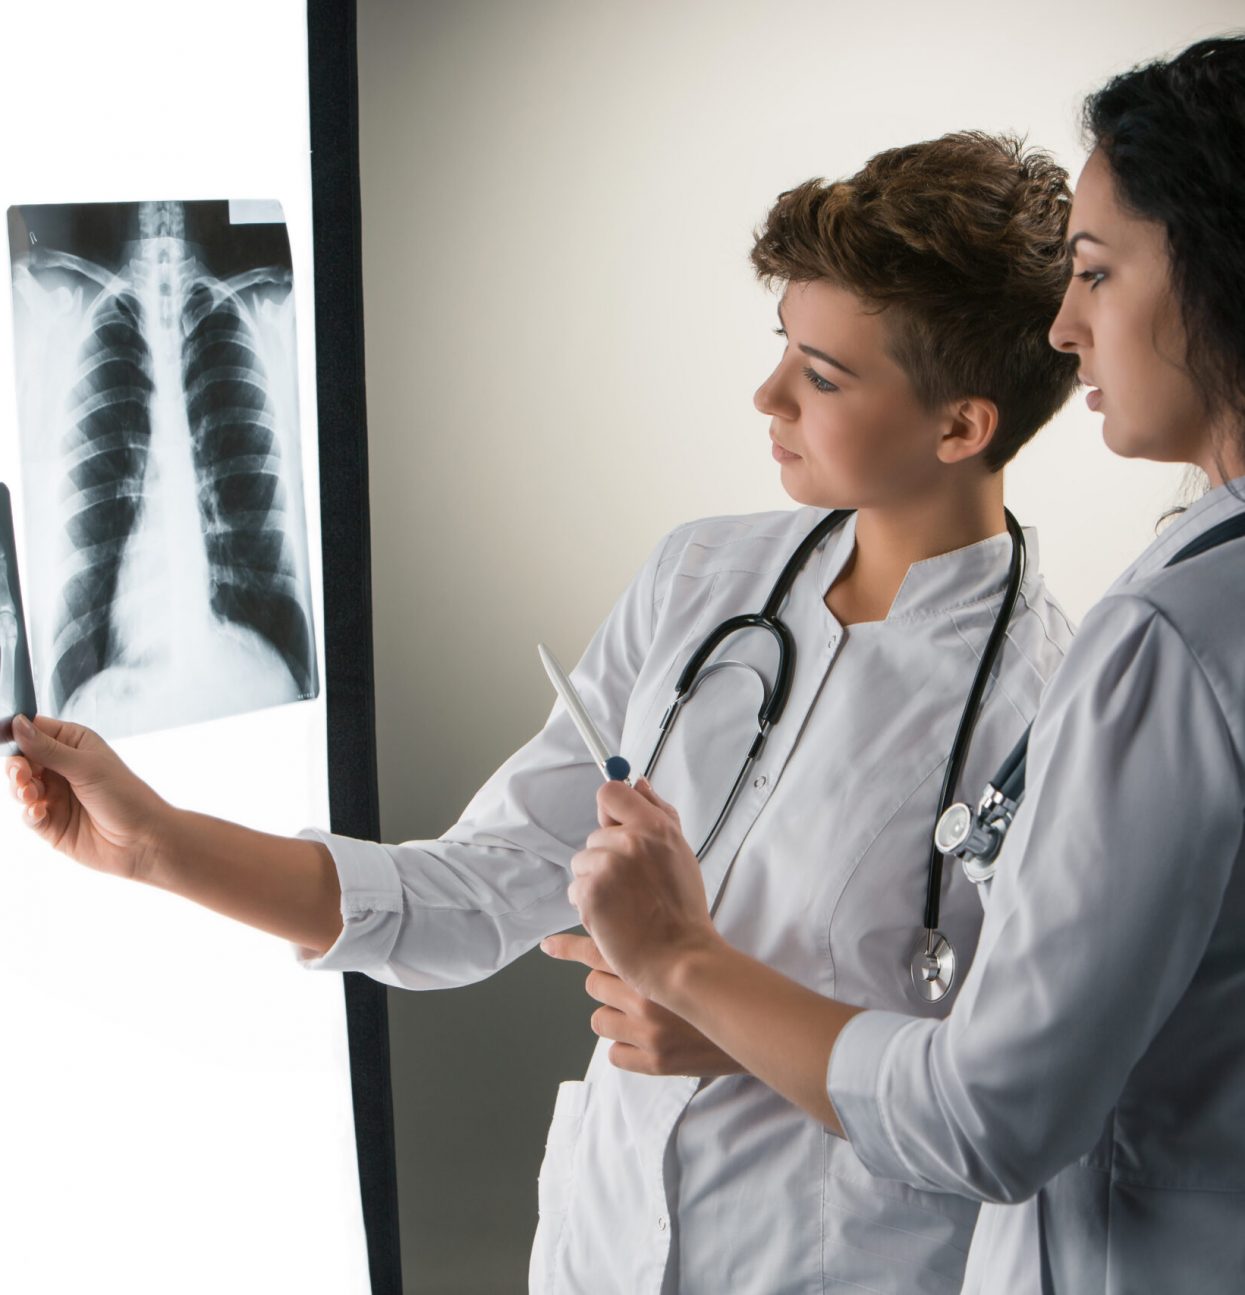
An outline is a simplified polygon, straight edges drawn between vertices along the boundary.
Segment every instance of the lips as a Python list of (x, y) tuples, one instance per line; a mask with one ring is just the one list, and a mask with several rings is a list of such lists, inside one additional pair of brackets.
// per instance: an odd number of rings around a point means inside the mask
[(1089, 409), (1094, 412), (1098, 411), (1102, 402), (1102, 392), (1097, 389), (1091, 389), (1086, 396), (1086, 403)]
[(771, 434), (770, 438), (772, 443), (772, 457), (779, 462), (788, 462), (798, 460), (800, 456), (788, 450), (778, 442), (776, 438)]

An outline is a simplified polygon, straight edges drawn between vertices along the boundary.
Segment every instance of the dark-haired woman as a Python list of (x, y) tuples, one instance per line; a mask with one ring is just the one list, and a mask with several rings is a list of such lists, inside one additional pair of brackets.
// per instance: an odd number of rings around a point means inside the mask
[[(785, 339), (776, 367), (756, 394), (794, 511), (699, 520), (663, 540), (590, 645), (573, 676), (610, 744), (642, 769), (683, 666), (713, 624), (762, 608), (779, 572), (832, 507), (857, 509), (807, 555), (778, 611), (797, 643), (787, 707), (703, 859), (724, 938), (817, 991), (933, 1018), (948, 1005), (919, 995), (909, 970), (922, 927), (930, 830), (960, 711), (1005, 598), (1013, 544), (1005, 527), (1001, 468), (1072, 392), (1076, 364), (1044, 340), (1062, 294), (1069, 194), (1062, 169), (1016, 142), (965, 133), (881, 153), (847, 182), (805, 184), (780, 198), (754, 248), (756, 270), (785, 287), (777, 321)], [(854, 1288), (949, 1295), (959, 1288), (976, 1202), (874, 1180), (847, 1145), (678, 1019), (640, 1000), (603, 966), (589, 977), (601, 1040), (587, 1076), (560, 1089), (541, 1179), (532, 1289), (598, 1295), (779, 1295)], [(356, 970), (413, 989), (477, 981), (577, 919), (567, 899), (571, 859), (596, 825), (597, 769), (561, 706), (540, 734), (498, 770), (442, 839), (388, 846), (316, 832), (288, 841), (168, 808), (86, 731), (46, 720), (18, 737), (32, 761), (12, 764), (36, 831), (83, 862), (166, 887), (298, 942), (311, 966)], [(746, 662), (707, 675), (662, 751), (653, 782), (681, 808), (688, 833), (705, 840), (756, 733), (762, 683), (775, 684), (775, 642), (756, 629), (732, 636), (709, 663)], [(1069, 640), (1069, 626), (1042, 588), (1031, 535), (1029, 565), (983, 706), (961, 790), (978, 782), (1021, 732)], [(971, 885), (948, 871), (940, 924), (966, 962), (974, 945), (981, 909)], [(506, 1057), (498, 1056), (498, 1103), (505, 1102)], [(556, 950), (593, 962), (585, 942)]]
[(1091, 611), (1043, 700), (1030, 739), (1025, 796), (996, 863), (975, 963), (949, 1018), (941, 1021), (833, 1004), (727, 947), (709, 922), (673, 817), (651, 795), (612, 785), (601, 792), (602, 811), (620, 824), (600, 830), (574, 862), (573, 896), (603, 955), (633, 988), (683, 1016), (754, 1073), (848, 1138), (863, 1163), (881, 1179), (983, 1200), (963, 1288), (975, 1295), (1236, 1295), (1245, 1290), (1245, 537), (1205, 547), (1245, 506), (1245, 40), (1221, 37), (1115, 79), (1086, 105), (1093, 148), (1077, 186), (1070, 226), (1075, 269), (1049, 339), (1060, 353), (1075, 354), (1109, 447), (1123, 455), (1197, 464), (1214, 487), (1163, 532)]

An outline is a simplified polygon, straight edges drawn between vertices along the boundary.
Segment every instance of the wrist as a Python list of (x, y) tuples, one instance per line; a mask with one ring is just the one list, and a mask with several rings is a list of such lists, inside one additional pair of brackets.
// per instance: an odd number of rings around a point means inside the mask
[(699, 986), (715, 978), (732, 951), (713, 926), (691, 935), (670, 951), (657, 967), (654, 983), (646, 996), (661, 1006), (685, 1019), (697, 1000)]
[(178, 810), (153, 792), (153, 804), (145, 815), (146, 826), (135, 842), (133, 879), (160, 888), (168, 888), (169, 862), (178, 856), (177, 839), (186, 811)]

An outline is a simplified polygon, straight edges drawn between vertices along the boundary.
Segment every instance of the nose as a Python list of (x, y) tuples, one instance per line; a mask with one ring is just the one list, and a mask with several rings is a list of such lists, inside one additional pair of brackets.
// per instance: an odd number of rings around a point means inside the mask
[(1080, 353), (1087, 347), (1090, 339), (1089, 330), (1079, 306), (1074, 299), (1073, 290), (1076, 286), (1076, 280), (1071, 280), (1059, 310), (1048, 332), (1048, 341), (1056, 351)]
[(798, 407), (786, 390), (783, 378), (783, 366), (781, 362), (755, 391), (753, 399), (754, 407), (760, 412), (772, 418), (779, 418), (790, 421), (798, 415)]

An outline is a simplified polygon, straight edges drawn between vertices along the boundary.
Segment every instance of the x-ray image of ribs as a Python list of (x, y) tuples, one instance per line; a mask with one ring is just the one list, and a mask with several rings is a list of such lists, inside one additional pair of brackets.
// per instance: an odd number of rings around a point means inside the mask
[(303, 696), (311, 689), (314, 662), (310, 627), (287, 553), (287, 535), (282, 523), (285, 507), (271, 407), (248, 316), (235, 291), (201, 280), (188, 291), (182, 315), (184, 336), (183, 375), (211, 580), (211, 609), (225, 619), (255, 629), (277, 648)]
[(94, 298), (86, 309), (60, 437), (64, 474), (61, 496), (65, 533), (50, 663), (50, 700), (59, 713), (74, 714), (76, 700), (86, 719), (140, 696), (173, 668), (181, 689), (200, 681), (227, 692), (240, 675), (252, 676), (279, 661), (287, 680), (282, 693), (256, 702), (311, 696), (316, 690), (315, 650), (305, 572), (298, 569), (288, 475), (283, 469), (275, 396), (265, 364), (255, 308), (265, 294), (283, 299), (290, 290), (290, 271), (270, 266), (219, 280), (199, 259), (186, 238), (182, 203), (140, 205), (138, 237), (115, 272), (67, 252), (33, 249), (26, 264), (35, 277), (80, 283)]
[(63, 609), (55, 638), (52, 692), (54, 704), (61, 709), (83, 683), (102, 672), (119, 655), (111, 617), (125, 545), (138, 520), (151, 444), (152, 359), (143, 331), (141, 302), (132, 287), (120, 282), (106, 289), (96, 301), (90, 331), (81, 351), (80, 377), (71, 394), (70, 424), (62, 443), (69, 486), (65, 493), (69, 511), (66, 527), (74, 556), (62, 593)]

